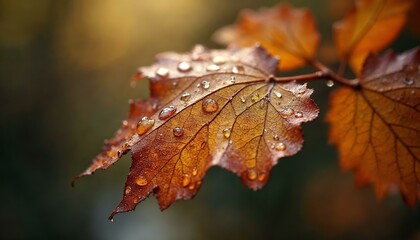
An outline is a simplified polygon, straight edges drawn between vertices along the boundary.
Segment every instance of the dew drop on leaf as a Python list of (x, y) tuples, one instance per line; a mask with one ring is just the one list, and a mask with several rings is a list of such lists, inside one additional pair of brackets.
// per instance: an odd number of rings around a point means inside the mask
[(274, 142), (275, 141), (279, 141), (279, 139), (280, 139), (278, 134), (275, 134), (273, 137)]
[(191, 178), (190, 175), (186, 174), (184, 174), (183, 177), (182, 181), (182, 185), (183, 187), (187, 187), (191, 182)]
[(273, 91), (274, 95), (278, 98), (281, 98), (282, 96), (282, 94), (281, 93), (277, 91)]
[(237, 65), (238, 66), (234, 66), (232, 69), (232, 73), (239, 74), (244, 74), (245, 70), (243, 66)]
[(156, 75), (162, 78), (167, 78), (169, 75), (169, 70), (166, 68), (160, 67), (156, 70), (155, 74), (156, 72)]
[(192, 70), (192, 67), (190, 63), (186, 62), (180, 62), (177, 67), (178, 71), (183, 72), (188, 72)]
[(281, 143), (277, 143), (275, 146), (275, 149), (278, 151), (282, 151), (286, 149), (286, 145), (284, 143), (280, 142)]
[(408, 78), (408, 77), (404, 79), (404, 83), (407, 85), (412, 85), (414, 82), (412, 78)]
[(329, 87), (333, 87), (334, 85), (334, 81), (330, 80), (329, 79), (326, 83), (326, 86)]
[(203, 101), (202, 106), (202, 110), (207, 113), (212, 113), (217, 111), (219, 107), (218, 108), (218, 103), (213, 99), (210, 98)]
[(140, 186), (144, 186), (148, 184), (148, 181), (143, 177), (141, 176), (136, 179), (136, 184)]
[(201, 85), (204, 89), (208, 89), (210, 86), (210, 82), (208, 81), (203, 80), (201, 83)]
[(125, 194), (128, 195), (131, 191), (131, 187), (129, 186), (127, 186), (125, 190)]
[(188, 186), (189, 190), (191, 190), (191, 191), (195, 189), (195, 185), (193, 184), (192, 183), (189, 187)]
[(240, 99), (242, 103), (245, 103), (246, 101), (246, 99), (242, 96), (240, 96)]
[(290, 108), (286, 108), (280, 111), (280, 115), (283, 117), (288, 117), (292, 115), (293, 115), (294, 111), (294, 110)]
[(222, 56), (214, 56), (212, 59), (213, 63), (217, 65), (222, 65), (226, 63), (226, 58)]
[(195, 166), (192, 170), (192, 175), (195, 176), (198, 174), (198, 171), (196, 167)]
[(301, 112), (296, 112), (295, 114), (295, 118), (302, 118), (303, 117), (303, 113)]
[(143, 135), (145, 133), (154, 126), (155, 122), (155, 120), (154, 119), (150, 119), (146, 116), (142, 118), (141, 119), (138, 123), (137, 128), (137, 134), (139, 135)]
[(182, 127), (175, 127), (173, 130), (173, 135), (177, 137), (181, 137), (184, 133), (184, 131)]
[(258, 180), (262, 182), (263, 181), (267, 178), (267, 175), (264, 173), (263, 173), (258, 176)]
[(172, 116), (176, 113), (176, 107), (172, 106), (168, 106), (170, 107), (165, 107), (159, 114), (159, 119), (161, 120), (165, 120)]
[(249, 169), (247, 173), (249, 181), (250, 180), (255, 180), (257, 176), (257, 171), (256, 173), (255, 169)]
[(186, 92), (184, 93), (180, 96), (180, 100), (184, 102), (186, 102), (190, 100), (191, 96), (192, 95)]
[(206, 68), (206, 70), (210, 72), (215, 71), (221, 70), (220, 69), (220, 67), (219, 66), (215, 64), (211, 64), (212, 65), (208, 65)]
[(222, 131), (223, 132), (223, 136), (227, 139), (230, 137), (231, 133), (231, 129), (229, 128), (227, 128)]

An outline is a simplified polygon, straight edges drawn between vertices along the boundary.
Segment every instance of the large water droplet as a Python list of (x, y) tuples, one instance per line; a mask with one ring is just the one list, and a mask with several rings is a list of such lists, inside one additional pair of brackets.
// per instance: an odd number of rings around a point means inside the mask
[(302, 118), (303, 117), (303, 113), (301, 112), (296, 112), (295, 114), (295, 118)]
[(218, 104), (214, 99), (210, 99), (210, 98), (203, 101), (202, 106), (202, 110), (207, 113), (212, 113), (217, 111), (218, 109)]
[(407, 85), (412, 85), (414, 82), (415, 81), (411, 78), (408, 77), (404, 79), (404, 83)]
[(190, 100), (191, 96), (192, 95), (186, 92), (184, 93), (180, 96), (180, 100), (184, 102), (186, 102)]
[(210, 72), (215, 71), (221, 70), (220, 69), (220, 67), (219, 66), (215, 64), (211, 64), (212, 65), (208, 65), (206, 68), (206, 70)]
[(152, 128), (154, 126), (155, 122), (155, 120), (154, 119), (150, 119), (146, 116), (142, 118), (141, 119), (138, 123), (137, 128), (137, 133), (138, 135), (142, 135)]
[(255, 169), (249, 169), (247, 173), (248, 179), (251, 180), (255, 180), (257, 176), (257, 171), (256, 173)]
[(205, 80), (204, 79), (201, 83), (201, 85), (204, 89), (208, 89), (210, 86), (210, 82), (209, 82)]
[(173, 132), (174, 136), (179, 137), (181, 137), (184, 133), (184, 131), (182, 127), (175, 127), (173, 130)]
[(234, 66), (232, 69), (232, 73), (239, 74), (244, 74), (245, 70), (246, 69), (242, 66), (240, 65), (236, 65), (238, 66)]
[(231, 133), (231, 129), (229, 128), (227, 128), (222, 131), (224, 137), (227, 139), (230, 137)]
[(283, 117), (288, 117), (292, 115), (293, 115), (294, 111), (294, 110), (290, 108), (286, 108), (280, 111), (280, 115)]
[(162, 78), (167, 78), (169, 75), (169, 70), (166, 68), (161, 67), (157, 69), (155, 73), (158, 76)]
[(161, 120), (165, 120), (172, 116), (176, 113), (176, 107), (172, 106), (168, 106), (170, 107), (165, 107), (159, 114), (159, 119)]
[(191, 182), (191, 178), (190, 175), (186, 174), (184, 174), (182, 180), (182, 185), (183, 187), (187, 187)]
[(141, 176), (136, 179), (136, 184), (140, 186), (145, 186), (149, 183), (148, 182), (144, 177)]
[(222, 65), (226, 63), (226, 58), (222, 56), (214, 56), (212, 59), (213, 63), (217, 65)]
[(177, 67), (178, 71), (183, 72), (187, 72), (192, 70), (192, 67), (190, 63), (186, 62), (180, 62)]
[(284, 143), (280, 142), (281, 143), (277, 143), (274, 147), (277, 151), (282, 151), (286, 149), (286, 145)]

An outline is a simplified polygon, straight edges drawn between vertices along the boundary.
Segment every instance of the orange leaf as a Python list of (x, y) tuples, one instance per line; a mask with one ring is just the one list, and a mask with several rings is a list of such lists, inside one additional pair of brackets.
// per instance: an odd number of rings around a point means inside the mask
[(414, 49), (398, 56), (390, 51), (381, 57), (369, 56), (365, 64), (360, 82), (362, 87), (357, 90), (346, 88), (340, 88), (332, 96), (330, 100), (330, 111), (327, 116), (327, 120), (331, 124), (330, 141), (338, 146), (342, 168), (347, 170), (352, 169), (357, 172), (357, 183), (362, 184), (369, 182), (375, 184), (378, 197), (382, 197), (393, 186), (398, 186), (409, 204), (414, 205), (419, 193), (420, 178), (420, 49)]
[(235, 25), (224, 27), (215, 33), (215, 40), (223, 44), (228, 44), (232, 47), (252, 46), (257, 42), (267, 49), (270, 54), (279, 56), (281, 60), (279, 67), (282, 70), (291, 70), (302, 66), (315, 57), (319, 39), (319, 34), (317, 30), (314, 18), (308, 10), (304, 9), (294, 9), (290, 6), (285, 4), (279, 4), (278, 6), (270, 9), (263, 9), (259, 12), (248, 10), (242, 12)]
[(383, 49), (391, 43), (399, 33), (403, 26), (406, 20), (406, 14), (411, 5), (412, 0), (358, 0), (354, 9), (342, 20), (334, 24), (334, 35), (336, 46), (342, 61), (349, 62), (354, 72), (359, 75), (362, 69), (362, 65), (369, 53), (376, 53)]
[[(140, 114), (131, 114), (129, 119), (139, 121), (136, 133), (132, 130), (126, 134), (117, 133), (126, 140), (112, 146), (117, 150), (126, 151), (131, 148), (132, 156), (132, 164), (126, 183), (123, 199), (112, 214), (133, 210), (137, 204), (153, 192), (156, 196), (162, 210), (178, 199), (189, 199), (196, 194), (208, 169), (216, 165), (227, 169), (241, 176), (244, 184), (253, 189), (261, 188), (267, 181), (271, 169), (277, 162), (279, 158), (292, 155), (299, 151), (304, 141), (299, 124), (314, 119), (318, 114), (318, 108), (309, 97), (313, 91), (294, 82), (277, 83), (272, 76), (277, 72), (278, 60), (272, 57), (261, 47), (250, 48), (238, 50), (209, 50), (197, 45), (191, 54), (164, 53), (158, 56), (156, 63), (149, 67), (140, 68), (139, 75), (151, 79), (151, 99), (146, 102), (137, 102), (148, 109)], [(107, 167), (111, 161), (103, 162), (96, 160), (83, 174), (91, 174), (97, 169)], [(112, 163), (122, 154), (112, 155)], [(134, 109), (143, 109), (139, 106)]]

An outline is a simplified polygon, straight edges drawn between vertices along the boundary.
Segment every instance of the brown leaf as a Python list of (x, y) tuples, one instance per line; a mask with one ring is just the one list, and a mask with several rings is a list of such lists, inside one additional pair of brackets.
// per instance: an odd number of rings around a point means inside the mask
[[(136, 133), (131, 132), (131, 138), (124, 142), (132, 152), (132, 164), (126, 183), (123, 199), (112, 214), (133, 210), (137, 204), (153, 192), (156, 196), (162, 210), (178, 199), (189, 199), (196, 194), (208, 169), (212, 166), (218, 165), (240, 175), (245, 185), (253, 189), (259, 189), (266, 183), (271, 169), (277, 162), (279, 158), (292, 155), (299, 151), (304, 141), (299, 124), (314, 119), (318, 114), (318, 107), (308, 98), (313, 91), (294, 82), (278, 83), (271, 76), (276, 73), (278, 60), (272, 57), (261, 47), (250, 48), (238, 50), (209, 50), (197, 45), (190, 54), (167, 53), (159, 55), (156, 63), (149, 67), (140, 68), (139, 75), (147, 77), (151, 80), (151, 99), (142, 103), (148, 106), (154, 101), (157, 110), (153, 115), (148, 110), (144, 112), (145, 119), (136, 114), (136, 119), (140, 119)], [(88, 174), (103, 166), (96, 161), (87, 171)]]
[(319, 34), (313, 17), (308, 9), (294, 9), (290, 6), (286, 4), (279, 4), (278, 6), (268, 9), (261, 9), (258, 13), (251, 10), (246, 10), (242, 12), (235, 25), (224, 27), (215, 33), (215, 38), (218, 43), (227, 44), (232, 47), (238, 47), (251, 46), (258, 42), (272, 55), (278, 55), (281, 59), (279, 67), (282, 70), (292, 70), (302, 66), (315, 57), (319, 39)]
[(365, 63), (360, 81), (361, 85), (360, 89), (341, 88), (334, 93), (330, 100), (330, 110), (327, 116), (327, 121), (331, 124), (330, 141), (338, 146), (341, 164), (344, 170), (352, 169), (357, 172), (357, 183), (364, 184), (369, 182), (374, 183), (378, 197), (382, 197), (394, 186), (399, 188), (409, 204), (414, 205), (419, 194), (420, 178), (420, 50), (415, 49), (399, 55), (389, 52), (380, 57), (370, 56)]
[(336, 46), (342, 61), (349, 62), (354, 72), (359, 75), (361, 71), (363, 63), (369, 53), (376, 53), (383, 49), (391, 43), (399, 33), (403, 26), (406, 20), (406, 14), (412, 4), (412, 0), (357, 0), (355, 6), (344, 19), (334, 24), (334, 35)]

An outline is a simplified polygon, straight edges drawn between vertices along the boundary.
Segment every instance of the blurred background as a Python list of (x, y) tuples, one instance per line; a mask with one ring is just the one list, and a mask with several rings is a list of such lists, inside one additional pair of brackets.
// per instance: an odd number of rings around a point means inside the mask
[[(143, 81), (135, 88), (130, 87), (130, 80), (138, 67), (152, 64), (155, 54), (164, 51), (187, 51), (197, 42), (213, 48), (221, 47), (211, 41), (211, 35), (216, 29), (233, 22), (241, 9), (275, 6), (279, 1), (269, 0), (211, 0), (117, 0), (0, 0), (0, 16), (1, 142), (1, 156), (0, 239), (277, 239), (281, 238), (322, 239), (420, 239), (420, 211), (406, 206), (398, 193), (378, 202), (375, 198), (372, 188), (356, 189), (352, 174), (340, 172), (335, 149), (327, 143), (327, 126), (323, 120), (327, 109), (327, 97), (334, 88), (327, 88), (323, 82), (308, 84), (315, 89), (314, 99), (320, 105), (321, 115), (317, 120), (304, 125), (305, 141), (303, 150), (293, 157), (282, 159), (272, 172), (269, 182), (262, 190), (254, 192), (246, 188), (235, 175), (219, 168), (210, 169), (197, 196), (192, 201), (178, 201), (162, 213), (153, 196), (138, 206), (135, 212), (118, 215), (113, 223), (106, 219), (122, 197), (123, 187), (131, 161), (128, 155), (106, 171), (99, 171), (94, 176), (81, 179), (75, 188), (70, 187), (71, 178), (84, 170), (101, 148), (104, 139), (112, 136), (128, 112), (127, 100), (131, 98), (145, 98), (149, 95), (147, 82)], [(349, 0), (333, 1), (289, 0), (292, 5), (312, 9), (323, 37), (318, 56), (325, 62), (331, 65), (336, 59), (330, 36), (332, 22), (341, 18), (353, 3)], [(419, 15), (412, 14), (406, 28), (392, 47), (399, 52), (419, 45), (420, 34)]]

